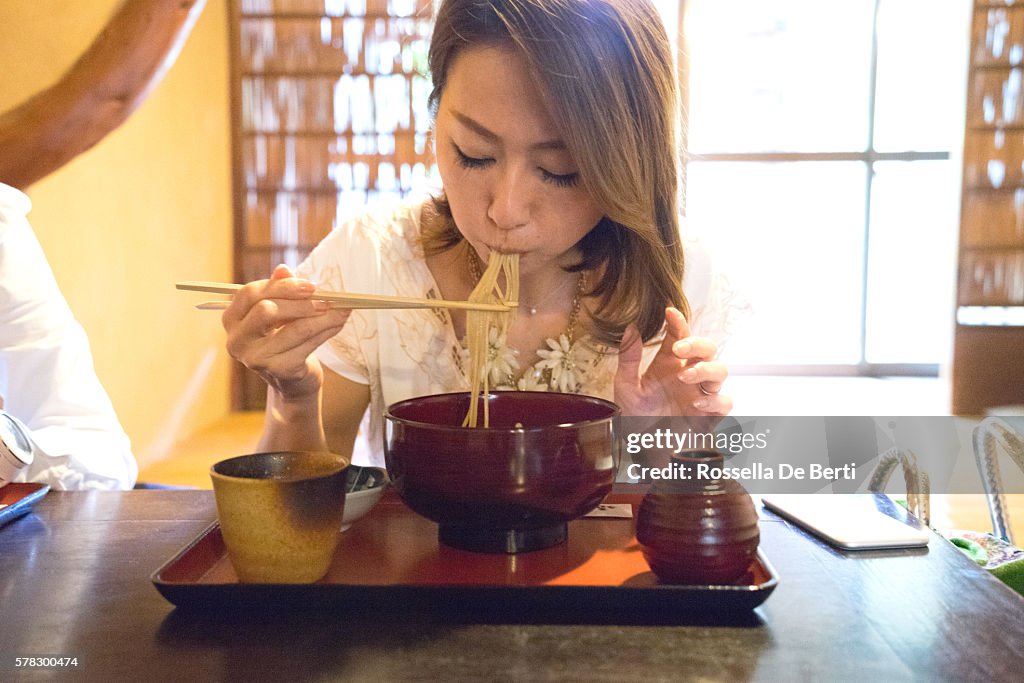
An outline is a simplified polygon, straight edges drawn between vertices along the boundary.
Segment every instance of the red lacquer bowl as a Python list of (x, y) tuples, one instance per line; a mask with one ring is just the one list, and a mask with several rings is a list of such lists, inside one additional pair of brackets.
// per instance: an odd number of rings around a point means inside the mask
[(566, 540), (568, 522), (594, 509), (611, 490), (620, 457), (614, 421), (619, 412), (617, 405), (598, 398), (569, 394), (534, 392), (496, 392), (480, 399), (489, 403), (490, 427), (466, 428), (461, 426), (470, 402), (468, 392), (416, 397), (390, 406), (386, 412), (385, 456), (388, 473), (395, 490), (411, 509), (439, 524), (439, 540), (454, 547), (485, 552), (513, 553), (549, 547)]

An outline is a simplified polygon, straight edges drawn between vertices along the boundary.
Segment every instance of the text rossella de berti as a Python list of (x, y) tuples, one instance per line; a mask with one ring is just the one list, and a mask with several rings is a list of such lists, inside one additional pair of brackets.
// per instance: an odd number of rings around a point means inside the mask
[[(627, 468), (627, 475), (632, 479), (650, 480), (665, 479), (684, 480), (699, 479), (776, 480), (856, 480), (856, 462), (838, 466), (829, 466), (813, 462), (806, 465), (796, 465), (784, 462), (772, 463), (754, 462), (742, 467), (731, 466), (717, 461), (705, 462), (688, 458), (673, 461), (661, 467), (651, 467), (632, 462)], [(625, 434), (625, 449), (628, 454), (636, 455), (646, 451), (668, 451), (685, 457), (687, 451), (717, 451), (727, 455), (768, 448), (770, 431), (751, 433), (722, 433), (686, 431), (678, 432), (668, 429), (656, 429), (648, 432), (636, 432)]]

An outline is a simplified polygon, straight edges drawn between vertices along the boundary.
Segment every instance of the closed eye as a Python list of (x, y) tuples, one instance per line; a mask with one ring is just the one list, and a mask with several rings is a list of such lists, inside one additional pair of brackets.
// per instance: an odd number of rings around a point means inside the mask
[(573, 187), (577, 185), (579, 181), (579, 173), (561, 174), (557, 174), (551, 173), (545, 170), (541, 169), (543, 180), (558, 187)]
[[(481, 169), (486, 168), (495, 163), (495, 159), (488, 157), (479, 158), (470, 156), (464, 153), (456, 144), (452, 143), (452, 147), (456, 153), (457, 163), (464, 168), (471, 169)], [(579, 173), (559, 174), (555, 174), (543, 169), (539, 169), (541, 173), (543, 181), (558, 187), (567, 188), (576, 186), (579, 182)]]
[(494, 163), (494, 158), (479, 158), (466, 155), (458, 146), (453, 143), (453, 147), (456, 153), (459, 165), (468, 169), (472, 169), (485, 168)]

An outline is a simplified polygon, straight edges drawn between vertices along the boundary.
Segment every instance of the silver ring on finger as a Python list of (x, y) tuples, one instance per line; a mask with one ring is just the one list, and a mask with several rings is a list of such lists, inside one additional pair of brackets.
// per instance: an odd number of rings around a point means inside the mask
[(714, 392), (708, 390), (703, 381), (698, 384), (698, 389), (706, 396), (712, 396)]

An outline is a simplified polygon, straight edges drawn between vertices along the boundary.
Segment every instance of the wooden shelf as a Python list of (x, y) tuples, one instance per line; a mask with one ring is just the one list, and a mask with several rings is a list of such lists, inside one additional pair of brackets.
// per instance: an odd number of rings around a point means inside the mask
[(242, 78), (253, 80), (264, 78), (286, 79), (299, 81), (334, 78), (339, 78), (345, 76), (352, 76), (356, 77), (365, 76), (369, 78), (402, 76), (409, 80), (418, 76), (426, 79), (426, 75), (419, 72), (370, 72), (363, 69), (346, 70), (342, 69), (305, 70), (292, 71), (288, 70), (249, 70), (241, 72)]
[(380, 132), (376, 131), (366, 132), (356, 132), (349, 130), (344, 131), (314, 130), (278, 131), (243, 130), (241, 134), (247, 137), (274, 137), (278, 138), (301, 137), (337, 138), (342, 137), (350, 139), (359, 136), (377, 136), (386, 135), (401, 138), (413, 137), (417, 135), (428, 135), (427, 131), (418, 131), (406, 129), (399, 129), (389, 132)]
[(1012, 64), (1008, 62), (981, 62), (983, 63), (972, 64), (970, 68), (977, 71), (991, 71), (996, 70), (1009, 71), (1024, 68), (1024, 63), (1018, 63)]
[(999, 125), (993, 124), (986, 124), (982, 125), (971, 125), (966, 129), (971, 132), (1024, 132), (1024, 124)]
[(354, 15), (350, 14), (336, 15), (324, 13), (308, 12), (255, 13), (243, 13), (239, 17), (241, 21), (251, 21), (256, 20), (267, 21), (318, 20), (327, 19), (340, 21), (353, 19), (374, 20), (380, 19), (395, 20), (419, 20), (428, 21), (433, 18), (428, 14), (419, 14), (400, 16), (383, 13), (369, 13), (362, 15)]
[(1000, 187), (982, 186), (973, 186), (965, 187), (965, 191), (976, 194), (985, 194), (1012, 195), (1020, 191), (1024, 191), (1024, 183), (1017, 185), (1012, 185)]
[(312, 251), (316, 246), (316, 244), (291, 244), (278, 243), (274, 244), (246, 244), (243, 248), (245, 253), (257, 253), (255, 254), (270, 253), (286, 250), (306, 251), (307, 252)]
[(981, 10), (1018, 8), (1024, 8), (1024, 1), (1010, 0), (1012, 1), (1000, 2), (976, 2), (974, 6), (975, 13)]
[(989, 185), (965, 184), (964, 189), (964, 194), (983, 193), (1003, 193), (1012, 194), (1019, 190), (1024, 189), (1024, 183), (1014, 184), (1005, 186), (995, 187)]
[(961, 237), (961, 252), (965, 253), (969, 252), (974, 254), (1008, 252), (1012, 253), (1021, 251), (1021, 249), (1015, 242), (1003, 241), (1002, 242), (977, 240), (976, 238), (971, 238)]
[(375, 188), (341, 188), (329, 186), (313, 187), (299, 187), (293, 188), (283, 187), (265, 186), (255, 187), (249, 186), (245, 188), (247, 193), (268, 194), (288, 194), (311, 195), (336, 195), (345, 192), (370, 192), (375, 190)]
[[(983, 283), (996, 281), (995, 270), (1016, 262), (1024, 252), (1024, 237), (1019, 236), (1018, 198), (1024, 189), (1024, 183), (1017, 177), (1004, 187), (968, 183), (968, 172), (983, 170), (993, 152), (988, 144), (966, 144), (964, 150), (959, 255), (958, 308), (987, 308), (1018, 307), (1023, 303), (1008, 295), (1017, 289), (1006, 287), (1003, 279), (990, 297), (980, 296)], [(953, 389), (953, 413), (958, 414), (979, 414), (991, 406), (1024, 402), (1024, 365), (1020, 361), (1020, 349), (1024, 347), (1024, 327), (1007, 325), (967, 325), (957, 323), (954, 328)], [(986, 39), (983, 29), (992, 22), (983, 15), (988, 10), (1024, 7), (1024, 3), (977, 2), (972, 17), (968, 94), (964, 137), (973, 137), (970, 143), (1001, 132), (1015, 137), (1024, 133), (1024, 123), (998, 124), (978, 123), (985, 119), (976, 87), (1002, 75), (1024, 68), (1023, 63), (1011, 63), (1008, 59), (988, 60), (980, 48)], [(1018, 168), (1024, 161), (1024, 147), (1009, 145), (999, 153), (1007, 168)], [(972, 175), (976, 181), (984, 179), (984, 173)]]

